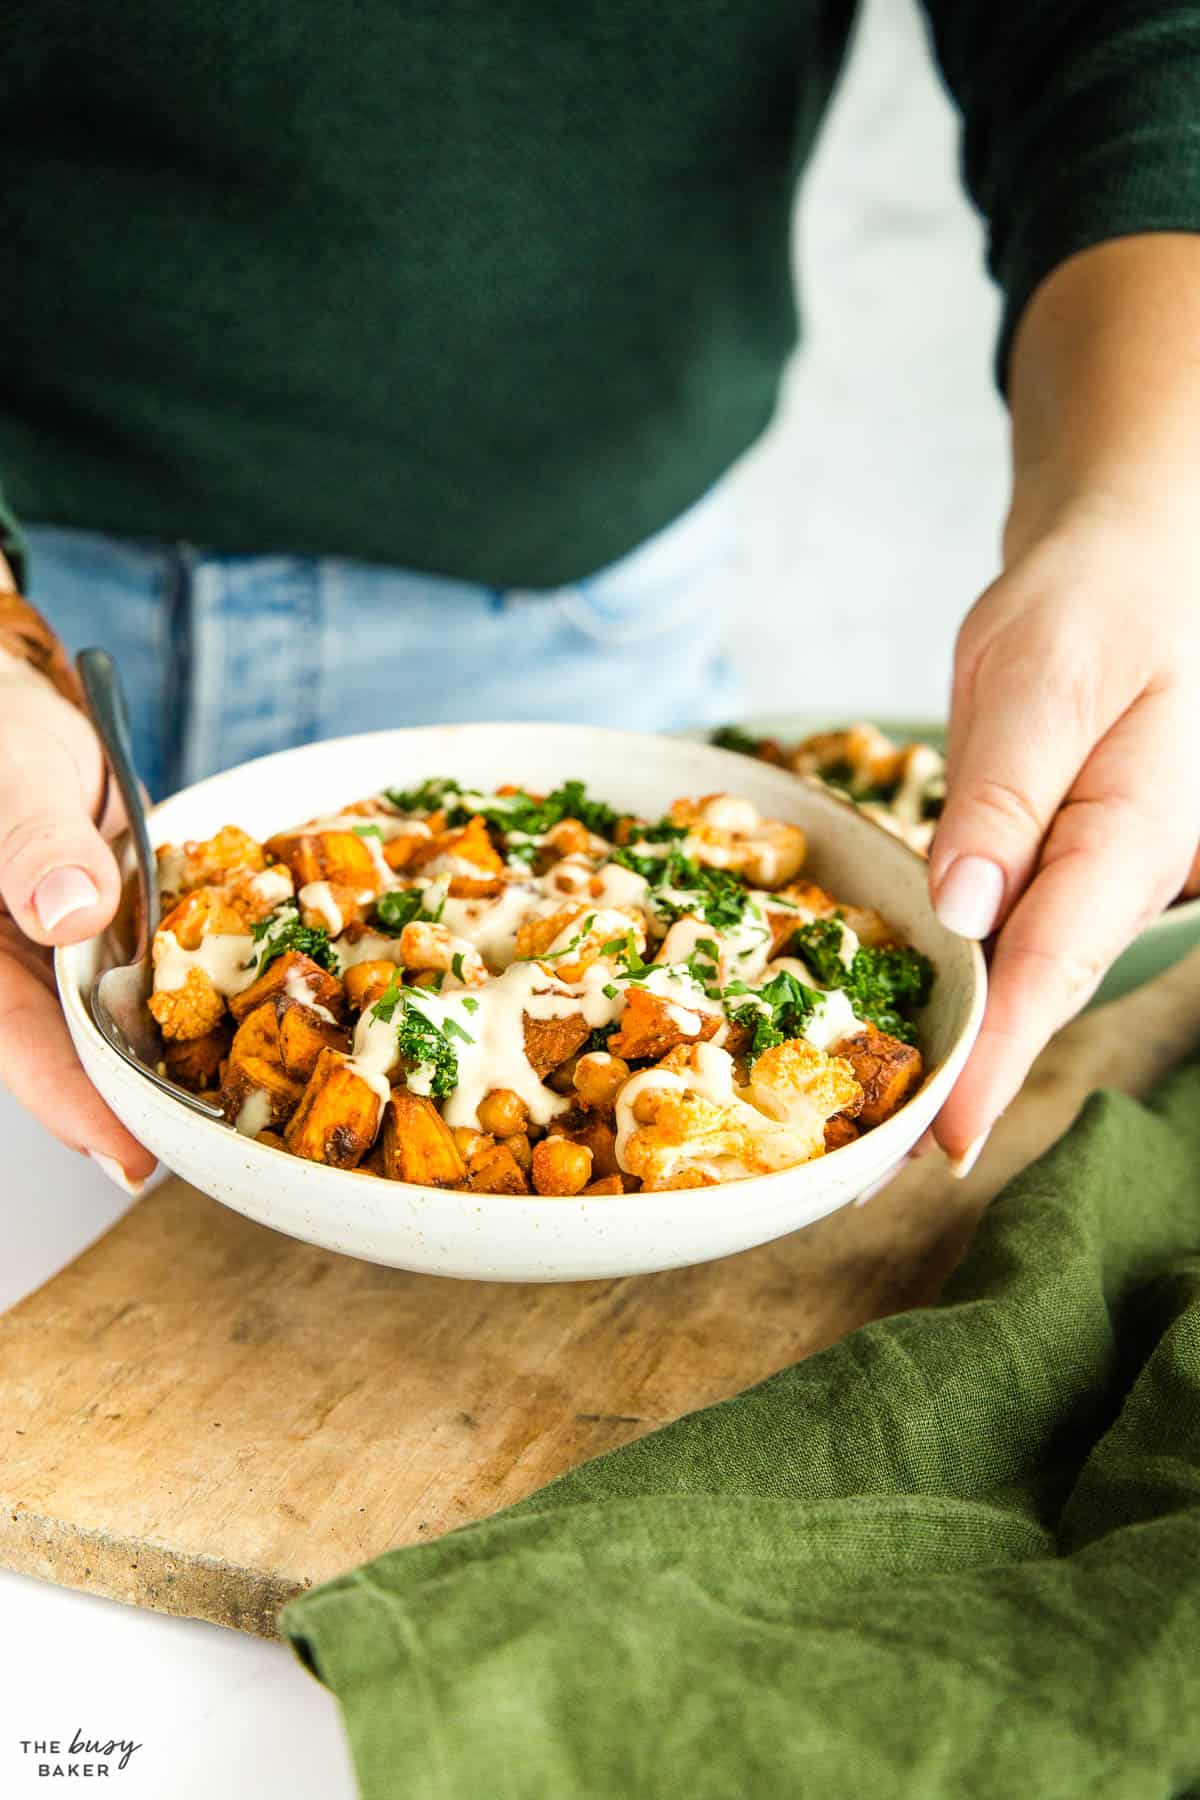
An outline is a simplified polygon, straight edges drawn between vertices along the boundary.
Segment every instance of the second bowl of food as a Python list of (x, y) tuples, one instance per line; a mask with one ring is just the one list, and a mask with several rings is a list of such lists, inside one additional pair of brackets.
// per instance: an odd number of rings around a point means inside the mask
[[(851, 799), (924, 854), (929, 848), (945, 794), (945, 726), (928, 722), (891, 720), (848, 724), (809, 714), (758, 716), (703, 736), (718, 744), (822, 782)], [(1200, 860), (1198, 855), (1185, 891), (1148, 924), (1112, 964), (1088, 1005), (1097, 1008), (1156, 978), (1200, 945)]]
[(155, 942), (152, 1009), (163, 1033), (163, 1070), (179, 1084), (220, 1100), (227, 1124), (197, 1115), (124, 1062), (94, 1027), (86, 1001), (107, 952), (99, 940), (59, 951), (56, 962), (67, 1022), (89, 1076), (129, 1128), (172, 1169), (225, 1204), (285, 1233), (380, 1263), (457, 1277), (544, 1282), (638, 1273), (720, 1257), (795, 1230), (869, 1191), (894, 1169), (943, 1104), (982, 1018), (986, 980), (979, 949), (943, 930), (930, 910), (921, 858), (852, 806), (779, 770), (701, 743), (568, 726), (479, 725), (389, 731), (308, 746), (243, 765), (175, 795), (151, 814), (165, 914)]

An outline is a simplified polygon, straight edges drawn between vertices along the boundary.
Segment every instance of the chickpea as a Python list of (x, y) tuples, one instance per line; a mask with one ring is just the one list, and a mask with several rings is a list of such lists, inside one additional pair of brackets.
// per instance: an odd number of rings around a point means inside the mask
[(661, 1090), (650, 1086), (638, 1094), (633, 1103), (632, 1111), (635, 1122), (639, 1125), (651, 1125), (657, 1117), (661, 1101)]
[(487, 1093), (477, 1106), (477, 1116), (480, 1129), (499, 1138), (504, 1138), (523, 1132), (528, 1119), (528, 1108), (517, 1093), (507, 1088), (496, 1088)]
[(575, 1064), (574, 1085), (580, 1103), (586, 1107), (607, 1108), (613, 1104), (618, 1090), (628, 1078), (630, 1073), (629, 1065), (621, 1058), (604, 1051), (593, 1051), (580, 1056)]
[(532, 1153), (532, 1171), (534, 1188), (539, 1194), (549, 1196), (570, 1196), (581, 1192), (591, 1179), (592, 1155), (587, 1147), (556, 1136), (550, 1136), (535, 1146)]
[(383, 958), (351, 965), (345, 972), (343, 979), (347, 997), (351, 1005), (361, 1011), (377, 1001), (390, 983), (396, 966)]
[(523, 1133), (519, 1133), (500, 1139), (501, 1143), (510, 1151), (518, 1165), (528, 1175), (532, 1164), (532, 1148), (528, 1136)]
[(548, 1074), (545, 1078), (545, 1084), (554, 1092), (565, 1097), (570, 1095), (574, 1092), (575, 1072), (577, 1057), (571, 1057)]
[(464, 1127), (453, 1127), (452, 1132), (456, 1145), (463, 1158), (469, 1165), (473, 1159), (493, 1146), (494, 1140), (486, 1134)]

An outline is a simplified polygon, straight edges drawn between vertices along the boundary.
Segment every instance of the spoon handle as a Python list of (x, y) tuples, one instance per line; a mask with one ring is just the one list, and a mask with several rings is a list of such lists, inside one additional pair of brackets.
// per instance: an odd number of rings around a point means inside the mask
[(103, 746), (124, 804), (136, 857), (140, 898), (138, 936), (135, 961), (146, 957), (159, 923), (160, 909), (155, 856), (150, 842), (141, 790), (134, 764), (126, 696), (114, 658), (103, 648), (85, 648), (76, 657), (76, 666), (86, 699), (90, 718)]

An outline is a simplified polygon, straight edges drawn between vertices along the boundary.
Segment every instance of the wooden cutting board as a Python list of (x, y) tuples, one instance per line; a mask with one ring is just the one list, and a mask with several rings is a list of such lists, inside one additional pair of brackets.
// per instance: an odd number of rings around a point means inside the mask
[(850, 1208), (789, 1238), (719, 1263), (647, 1277), (559, 1286), (492, 1286), (411, 1275), (339, 1257), (256, 1226), (174, 1179), (137, 1204), (101, 1241), (0, 1321), (0, 1564), (137, 1605), (273, 1636), (275, 1612), (288, 1597), (385, 1550), (487, 1515), (583, 1460), (743, 1388), (872, 1318), (930, 1299), (958, 1258), (985, 1203), (1010, 1176), (1058, 1136), (1096, 1085), (1142, 1092), (1200, 1038), (1200, 954), (1148, 987), (1073, 1024), (1045, 1053), (966, 1184), (950, 1180), (940, 1154), (921, 1159), (869, 1205)]

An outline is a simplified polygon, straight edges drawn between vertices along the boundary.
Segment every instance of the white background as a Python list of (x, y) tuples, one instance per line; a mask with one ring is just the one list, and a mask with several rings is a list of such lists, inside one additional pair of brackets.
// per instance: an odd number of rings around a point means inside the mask
[[(998, 307), (981, 271), (981, 235), (957, 188), (955, 122), (932, 69), (911, 0), (871, 0), (848, 75), (802, 198), (799, 233), (808, 339), (778, 423), (736, 478), (746, 526), (749, 600), (735, 639), (753, 706), (919, 716), (943, 711), (954, 626), (994, 570), (1004, 489), (1004, 421), (989, 370)], [(355, 1793), (334, 1704), (282, 1648), (195, 1623), (149, 1614), (0, 1573), (0, 1794), (6, 1800), (81, 1790), (82, 1785), (38, 1781), (20, 1738), (131, 1735), (143, 1744), (126, 1771), (81, 1791), (148, 1800), (289, 1796), (289, 1800), (348, 1800)], [(50, 1144), (0, 1095), (4, 1237), (0, 1306), (37, 1286), (117, 1217), (125, 1202), (89, 1165)]]

